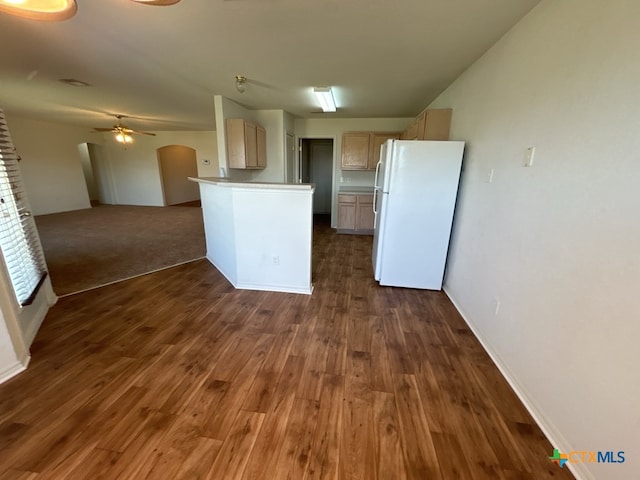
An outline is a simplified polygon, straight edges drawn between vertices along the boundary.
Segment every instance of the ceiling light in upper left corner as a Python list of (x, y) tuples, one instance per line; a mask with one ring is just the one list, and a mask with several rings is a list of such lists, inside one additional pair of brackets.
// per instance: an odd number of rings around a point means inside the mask
[(48, 21), (58, 21), (65, 20), (74, 16), (77, 10), (77, 6), (75, 0), (0, 0), (0, 13), (4, 13), (33, 20)]

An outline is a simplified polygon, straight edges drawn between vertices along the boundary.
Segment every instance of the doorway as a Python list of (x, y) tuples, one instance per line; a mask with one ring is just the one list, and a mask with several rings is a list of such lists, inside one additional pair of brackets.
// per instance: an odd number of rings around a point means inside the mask
[(333, 139), (316, 139), (304, 138), (300, 140), (300, 166), (299, 170), (300, 178), (303, 183), (314, 183), (316, 188), (314, 196), (313, 209), (314, 216), (321, 216), (330, 218), (332, 207), (333, 154)]
[(286, 162), (285, 175), (285, 183), (294, 183), (295, 173), (295, 144), (294, 135), (287, 131), (286, 134), (286, 154), (285, 158)]
[(165, 206), (183, 204), (200, 200), (199, 185), (196, 183), (188, 180), (188, 177), (198, 177), (196, 151), (192, 148), (182, 145), (170, 145), (157, 149), (160, 174), (162, 182), (162, 188)]
[(89, 198), (92, 206), (103, 204), (113, 204), (117, 203), (115, 197), (111, 174), (101, 145), (90, 143), (83, 143), (78, 145), (78, 149), (82, 162), (82, 167)]

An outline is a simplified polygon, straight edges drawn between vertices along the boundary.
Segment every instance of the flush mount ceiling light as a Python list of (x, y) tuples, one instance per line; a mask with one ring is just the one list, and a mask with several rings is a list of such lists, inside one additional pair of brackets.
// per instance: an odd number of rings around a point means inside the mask
[(74, 78), (62, 78), (64, 79), (59, 79), (60, 82), (70, 86), (77, 87), (88, 87), (92, 86), (88, 83)]
[(172, 5), (177, 3), (181, 0), (132, 0), (135, 2), (149, 5), (164, 6)]
[(336, 112), (336, 107), (332, 92), (331, 87), (314, 87), (314, 92), (322, 108), (323, 112)]
[(48, 21), (58, 21), (65, 20), (74, 16), (77, 10), (77, 6), (75, 0), (0, 0), (0, 13), (5, 13), (16, 16), (33, 20)]
[(245, 76), (240, 75), (236, 75), (235, 78), (237, 92), (244, 93), (246, 89), (246, 84), (247, 80)]

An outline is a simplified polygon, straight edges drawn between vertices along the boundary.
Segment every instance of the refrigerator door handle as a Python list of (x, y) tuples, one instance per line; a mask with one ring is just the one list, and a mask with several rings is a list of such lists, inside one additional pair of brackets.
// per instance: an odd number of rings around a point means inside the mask
[(379, 169), (382, 164), (382, 159), (381, 159), (377, 162), (376, 166), (374, 180), (374, 189), (377, 189), (378, 187), (378, 181)]
[(374, 187), (373, 198), (373, 203), (372, 208), (374, 215), (374, 219), (378, 212), (376, 210), (377, 196), (378, 192), (378, 188), (376, 187)]
[(373, 203), (372, 208), (374, 215), (374, 219), (378, 212), (376, 211), (377, 199), (378, 191), (382, 189), (383, 188), (378, 186), (378, 181), (379, 169), (382, 164), (382, 160), (379, 160), (376, 165), (375, 175), (374, 180), (374, 186)]

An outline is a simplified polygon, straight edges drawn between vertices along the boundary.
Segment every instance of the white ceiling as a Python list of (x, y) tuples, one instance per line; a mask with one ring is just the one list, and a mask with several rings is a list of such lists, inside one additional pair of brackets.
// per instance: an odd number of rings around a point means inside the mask
[[(8, 114), (89, 127), (107, 127), (116, 122), (108, 114), (122, 114), (132, 117), (125, 122), (129, 127), (156, 130), (214, 130), (213, 95), (222, 94), (250, 108), (286, 110), (299, 117), (409, 117), (417, 114), (540, 0), (185, 0), (173, 6), (156, 7), (125, 0), (78, 0), (78, 15), (59, 24), (31, 21), (0, 14), (0, 105)], [(339, 110), (334, 114), (321, 114), (311, 92), (314, 85), (332, 85)], [(93, 87), (79, 89), (59, 82), (62, 77), (86, 81)], [(234, 78), (238, 73), (249, 78), (245, 94), (236, 92)]]

